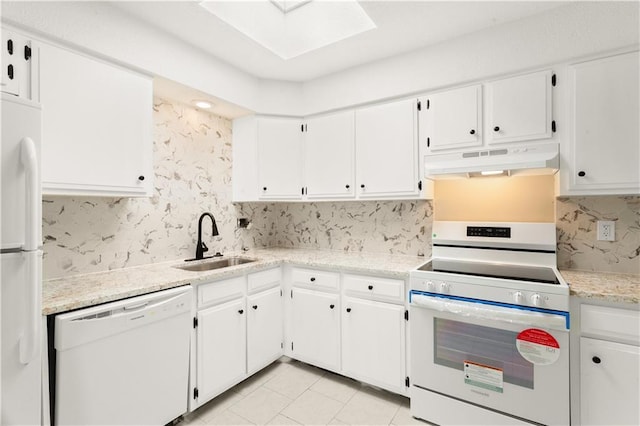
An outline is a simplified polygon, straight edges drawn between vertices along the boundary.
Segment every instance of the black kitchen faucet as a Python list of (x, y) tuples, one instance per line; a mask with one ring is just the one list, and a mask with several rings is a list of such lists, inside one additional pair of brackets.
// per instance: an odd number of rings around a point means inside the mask
[(208, 212), (204, 212), (200, 217), (198, 223), (198, 237), (196, 251), (195, 260), (199, 260), (204, 259), (204, 253), (209, 250), (205, 243), (202, 240), (202, 222), (205, 217), (209, 217), (212, 222), (212, 236), (218, 236), (219, 234), (214, 216)]

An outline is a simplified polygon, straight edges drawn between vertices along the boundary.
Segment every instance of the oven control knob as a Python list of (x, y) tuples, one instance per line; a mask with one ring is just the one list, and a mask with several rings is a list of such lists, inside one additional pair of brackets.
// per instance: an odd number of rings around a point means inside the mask
[(534, 293), (530, 298), (531, 304), (538, 307), (542, 306), (543, 302), (543, 300), (539, 293)]
[(513, 294), (513, 299), (516, 304), (523, 304), (524, 300), (524, 297), (521, 291), (515, 291)]
[(426, 288), (428, 292), (435, 292), (436, 288), (435, 284), (431, 281), (427, 281), (426, 284)]
[(445, 282), (441, 282), (439, 287), (440, 293), (449, 293), (450, 287), (450, 285), (449, 284)]

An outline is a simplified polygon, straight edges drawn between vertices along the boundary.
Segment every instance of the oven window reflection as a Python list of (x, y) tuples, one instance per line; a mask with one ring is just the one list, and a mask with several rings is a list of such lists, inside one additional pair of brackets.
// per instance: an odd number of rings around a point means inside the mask
[(516, 347), (517, 332), (470, 324), (446, 319), (434, 318), (434, 363), (463, 371), (463, 362), (468, 361), (482, 364), (503, 370), (503, 378), (504, 382), (532, 389), (534, 388), (534, 365), (524, 359), (519, 353)]

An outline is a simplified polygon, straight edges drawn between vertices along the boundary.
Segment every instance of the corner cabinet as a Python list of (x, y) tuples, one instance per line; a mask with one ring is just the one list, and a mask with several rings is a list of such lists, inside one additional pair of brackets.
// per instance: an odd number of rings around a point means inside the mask
[(567, 148), (564, 152), (566, 166), (561, 169), (561, 195), (640, 194), (640, 91), (639, 54), (638, 51), (576, 64), (569, 66), (569, 75), (571, 87), (570, 114), (571, 134)]
[(258, 188), (260, 199), (302, 199), (302, 173), (303, 135), (301, 121), (297, 119), (281, 118), (259, 118), (257, 122), (257, 130)]
[(43, 138), (42, 155), (43, 194), (60, 195), (150, 196), (153, 190), (152, 141), (152, 78), (73, 50), (46, 43), (39, 43), (39, 101), (43, 108), (42, 125)]
[(330, 272), (296, 268), (292, 268), (292, 289), (290, 290), (291, 308), (291, 353), (294, 358), (329, 370), (338, 372), (340, 368), (340, 311), (339, 274)]
[(402, 395), (406, 391), (405, 380), (405, 326), (404, 281), (400, 280), (353, 275), (345, 275), (343, 279), (344, 301), (342, 309), (342, 368), (343, 374)]
[(301, 119), (281, 117), (249, 116), (233, 120), (233, 167), (232, 171), (233, 197), (234, 202), (266, 200), (298, 200), (302, 198), (303, 180), (303, 131)]
[(356, 110), (356, 188), (359, 199), (420, 198), (422, 185), (420, 177), (417, 132), (418, 102), (415, 98), (371, 106)]

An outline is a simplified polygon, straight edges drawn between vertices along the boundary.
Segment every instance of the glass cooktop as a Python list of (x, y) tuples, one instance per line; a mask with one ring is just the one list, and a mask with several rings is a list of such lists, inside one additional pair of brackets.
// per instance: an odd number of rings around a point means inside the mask
[(463, 275), (507, 279), (513, 280), (535, 282), (556, 285), (561, 285), (553, 269), (545, 267), (522, 265), (504, 264), (477, 262), (460, 261), (447, 259), (431, 259), (433, 260), (417, 269), (421, 271), (426, 271), (448, 273)]

